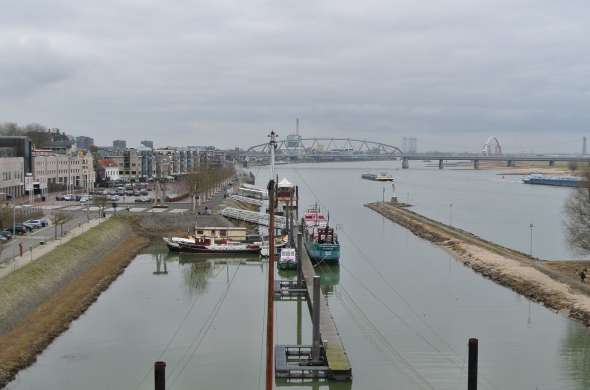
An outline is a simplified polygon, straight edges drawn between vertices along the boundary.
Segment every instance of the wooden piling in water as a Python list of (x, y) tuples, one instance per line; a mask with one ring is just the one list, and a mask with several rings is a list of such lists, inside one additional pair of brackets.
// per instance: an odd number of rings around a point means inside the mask
[(478, 340), (474, 338), (470, 338), (468, 345), (469, 352), (468, 359), (468, 390), (477, 390), (478, 362)]
[(155, 390), (165, 390), (165, 379), (166, 363), (163, 361), (156, 361), (154, 364), (154, 376)]

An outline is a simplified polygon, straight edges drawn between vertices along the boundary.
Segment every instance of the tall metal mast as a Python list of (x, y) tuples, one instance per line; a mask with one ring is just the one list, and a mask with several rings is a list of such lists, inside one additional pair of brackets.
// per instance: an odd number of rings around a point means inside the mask
[(278, 136), (274, 131), (270, 131), (272, 132), (267, 136), (270, 138), (269, 144), (271, 156), (271, 179), (274, 179), (275, 175), (275, 151), (277, 147), (277, 142), (276, 140)]

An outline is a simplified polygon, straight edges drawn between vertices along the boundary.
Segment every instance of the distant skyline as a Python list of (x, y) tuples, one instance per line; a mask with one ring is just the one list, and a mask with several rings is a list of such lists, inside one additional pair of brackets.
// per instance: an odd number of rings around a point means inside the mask
[(344, 0), (266, 2), (262, 0), (176, 1), (105, 0), (100, 2), (55, 0), (50, 2), (22, 0), (3, 8), (0, 21), (0, 122), (37, 123), (60, 128), (70, 134), (92, 136), (99, 145), (110, 145), (113, 139), (126, 139), (131, 147), (144, 139), (153, 140), (156, 145), (214, 145), (226, 148), (263, 143), (270, 129), (276, 129), (282, 137), (294, 131), (296, 117), (302, 118), (303, 135), (361, 138), (400, 145), (404, 136), (417, 137), (419, 150), (478, 151), (488, 136), (497, 136), (507, 152), (581, 152), (583, 135), (590, 137), (590, 55), (588, 45), (590, 10), (587, 1), (508, 0), (444, 0), (428, 3), (402, 0), (360, 2)]

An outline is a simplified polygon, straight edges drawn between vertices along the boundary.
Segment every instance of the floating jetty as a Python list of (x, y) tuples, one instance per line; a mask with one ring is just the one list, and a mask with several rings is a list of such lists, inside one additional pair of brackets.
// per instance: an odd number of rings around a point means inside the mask
[(275, 377), (286, 379), (327, 379), (337, 381), (348, 381), (352, 379), (352, 368), (327, 301), (321, 292), (319, 285), (319, 277), (316, 272), (309, 256), (301, 243), (301, 233), (299, 233), (298, 240), (299, 274), (298, 278), (302, 281), (275, 281), (275, 299), (284, 299), (288, 300), (299, 299), (303, 295), (306, 299), (312, 319), (314, 332), (314, 344), (316, 339), (319, 346), (314, 353), (314, 345), (275, 345)]

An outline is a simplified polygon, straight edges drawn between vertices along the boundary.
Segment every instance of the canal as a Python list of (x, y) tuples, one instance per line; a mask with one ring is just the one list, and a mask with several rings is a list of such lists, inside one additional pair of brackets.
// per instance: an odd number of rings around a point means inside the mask
[[(382, 199), (384, 185), (359, 179), (362, 172), (388, 170), (395, 178), (399, 198), (413, 202), (417, 210), (445, 222), (450, 221), (475, 233), (523, 251), (529, 251), (529, 223), (534, 223), (534, 254), (544, 258), (567, 258), (572, 256), (564, 242), (561, 224), (561, 209), (568, 190), (522, 185), (516, 177), (499, 176), (490, 171), (444, 170), (416, 166), (402, 172), (397, 163), (375, 162), (280, 166), (277, 172), (299, 185), (304, 207), (316, 202), (330, 210), (331, 223), (337, 226), (343, 250), (340, 268), (322, 269), (322, 284), (353, 366), (353, 385), (289, 384), (288, 388), (373, 389), (466, 389), (466, 362), (467, 338), (476, 336), (480, 341), (480, 389), (583, 389), (590, 388), (590, 334), (586, 328), (485, 279), (457, 263), (448, 254), (362, 206), (366, 202)], [(169, 389), (261, 389), (264, 383), (263, 329), (266, 265), (244, 259), (217, 262), (192, 256), (171, 255), (157, 242), (132, 262), (124, 273), (68, 331), (54, 341), (33, 366), (21, 372), (8, 389), (153, 389), (150, 367), (154, 360), (167, 360)], [(298, 328), (298, 302), (279, 302), (276, 311), (277, 343), (310, 342), (310, 320), (304, 303)], [(386, 186), (386, 196), (391, 196), (391, 186)]]

